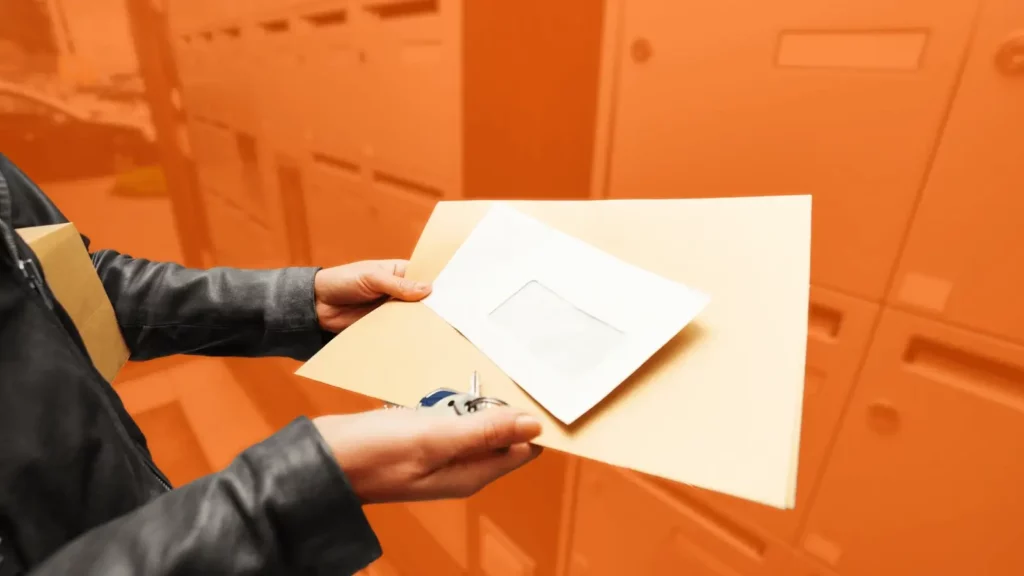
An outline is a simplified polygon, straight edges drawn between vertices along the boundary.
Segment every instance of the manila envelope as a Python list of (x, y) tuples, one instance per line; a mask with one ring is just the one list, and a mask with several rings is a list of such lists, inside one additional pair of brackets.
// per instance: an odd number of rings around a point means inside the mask
[(55, 297), (67, 313), (77, 329), (96, 368), (111, 383), (129, 358), (129, 351), (117, 322), (114, 310), (93, 265), (79, 233), (72, 223), (16, 229), (16, 231), (31, 248), (40, 264), (46, 281)]
[[(711, 301), (701, 314), (598, 405), (568, 427), (549, 414), (454, 329), (421, 303), (388, 302), (334, 338), (296, 373), (302, 376), (391, 403), (414, 406), (425, 393), (440, 387), (468, 389), (472, 372), (478, 370), (483, 394), (499, 398), (540, 418), (545, 430), (535, 444), (625, 468), (785, 509), (794, 507), (804, 379), (809, 293), (811, 196), (712, 199), (566, 201), (509, 201), (507, 205), (626, 261), (710, 295)], [(407, 270), (408, 278), (432, 282), (492, 204), (487, 201), (439, 202), (422, 233)]]

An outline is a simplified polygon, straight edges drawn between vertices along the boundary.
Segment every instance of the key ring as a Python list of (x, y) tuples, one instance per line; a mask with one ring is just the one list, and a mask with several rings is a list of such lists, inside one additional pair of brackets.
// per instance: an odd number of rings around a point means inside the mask
[(466, 402), (465, 406), (467, 412), (471, 413), (479, 410), (493, 407), (508, 406), (508, 404), (500, 399), (488, 397), (478, 397)]
[[(480, 395), (480, 385), (478, 372), (473, 371), (469, 393), (461, 392), (447, 388), (441, 388), (433, 391), (421, 398), (414, 409), (428, 409), (434, 411), (449, 410), (458, 415), (464, 415), (495, 407), (508, 406), (506, 402), (500, 399)], [(389, 403), (385, 403), (383, 409), (407, 409), (407, 407)]]

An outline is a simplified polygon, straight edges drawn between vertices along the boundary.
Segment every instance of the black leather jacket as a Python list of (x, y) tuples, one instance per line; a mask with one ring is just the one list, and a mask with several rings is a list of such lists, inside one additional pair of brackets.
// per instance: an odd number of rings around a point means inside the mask
[[(90, 363), (78, 333), (43, 281), (39, 287), (18, 263), (35, 258), (13, 229), (67, 221), (50, 200), (5, 157), (0, 159), (0, 238), (0, 574), (147, 574), (353, 574), (381, 556), (380, 546), (348, 482), (312, 423), (304, 417), (242, 454), (226, 469), (173, 490), (153, 463), (142, 434), (112, 388)], [(134, 360), (179, 354), (309, 357), (324, 343), (314, 312), (312, 281), (316, 268), (247, 271), (232, 269), (190, 270), (174, 264), (149, 262), (104, 249), (91, 255), (114, 308)]]

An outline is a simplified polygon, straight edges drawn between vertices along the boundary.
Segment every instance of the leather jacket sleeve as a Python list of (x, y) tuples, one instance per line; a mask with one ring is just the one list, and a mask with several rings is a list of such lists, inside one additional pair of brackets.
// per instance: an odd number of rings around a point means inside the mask
[(246, 450), (226, 469), (166, 493), (137, 510), (81, 535), (31, 571), (31, 576), (136, 574), (146, 576), (172, 576), (197, 574), (246, 575), (306, 574), (313, 575), (352, 575), (380, 557), (382, 550), (351, 488), (311, 421), (301, 418), (263, 442)]
[(94, 265), (110, 298), (133, 361), (177, 354), (244, 357), (281, 356), (301, 360), (309, 359), (325, 342), (326, 334), (320, 329), (315, 312), (313, 278), (318, 268), (287, 268), (272, 270), (246, 270), (230, 268), (203, 270), (188, 269), (174, 263), (160, 263), (131, 257), (109, 250), (101, 250), (92, 255)]
[[(306, 361), (332, 336), (321, 330), (316, 317), (313, 292), (313, 277), (318, 268), (289, 268), (273, 270), (243, 270), (231, 268), (204, 270), (188, 269), (176, 264), (149, 261), (108, 250), (100, 250), (90, 254), (112, 304), (134, 361), (180, 354), (255, 357), (276, 355)], [(6, 158), (0, 155), (0, 166), (9, 181), (15, 228), (62, 223), (69, 221), (38, 186)], [(83, 235), (83, 242), (89, 248), (89, 239)]]

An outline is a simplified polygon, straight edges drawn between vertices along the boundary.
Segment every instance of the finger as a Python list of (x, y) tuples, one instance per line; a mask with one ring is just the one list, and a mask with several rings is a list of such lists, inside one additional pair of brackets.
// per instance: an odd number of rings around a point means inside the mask
[(448, 419), (434, 429), (430, 439), (436, 451), (444, 454), (447, 460), (465, 459), (474, 455), (492, 452), (514, 445), (531, 441), (541, 433), (541, 424), (537, 419), (521, 411), (510, 408), (500, 407)]
[(379, 260), (373, 261), (377, 266), (377, 267), (387, 271), (393, 275), (401, 277), (405, 276), (408, 263), (408, 260), (400, 259), (388, 259), (384, 260)]
[(365, 280), (366, 284), (372, 291), (404, 301), (418, 301), (427, 296), (430, 291), (429, 285), (417, 282), (392, 273), (385, 269), (376, 269), (366, 275)]
[(487, 485), (532, 461), (542, 452), (541, 447), (524, 443), (518, 443), (508, 447), (508, 451), (498, 454), (493, 452), (486, 456), (479, 456), (463, 461), (459, 461), (437, 471), (429, 477), (429, 482), (435, 486), (437, 491), (458, 497), (469, 497)]
[(408, 261), (406, 260), (388, 260), (390, 261), (385, 261), (385, 265), (390, 269), (392, 274), (399, 277), (404, 277), (407, 269)]

